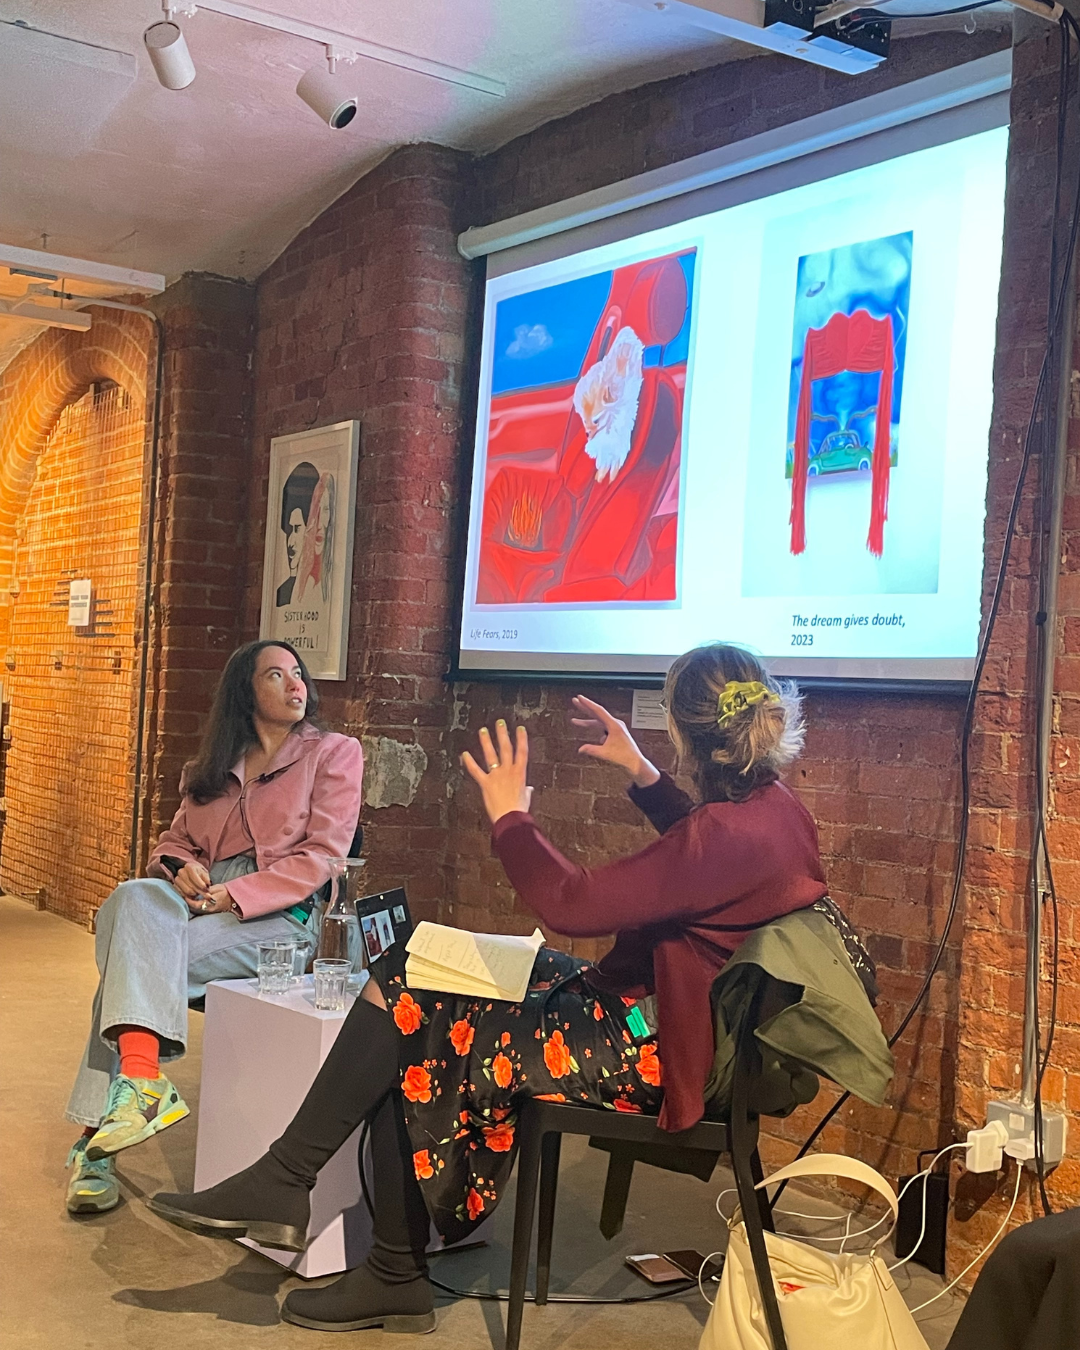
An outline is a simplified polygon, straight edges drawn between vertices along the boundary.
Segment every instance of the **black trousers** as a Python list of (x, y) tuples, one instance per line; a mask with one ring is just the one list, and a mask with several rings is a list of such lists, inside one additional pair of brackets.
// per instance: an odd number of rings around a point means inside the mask
[(427, 1270), (424, 1254), (430, 1235), (430, 1218), (415, 1176), (399, 1084), (398, 1038), (389, 1012), (362, 999), (357, 999), (303, 1103), (282, 1137), (269, 1147), (271, 1155), (291, 1173), (312, 1186), (319, 1170), (365, 1119), (369, 1124), (372, 1161), (373, 1248), (366, 1263), (384, 1282), (402, 1283)]
[(1080, 1207), (1025, 1224), (1008, 1235), (986, 1261), (946, 1350), (1078, 1350), (1080, 1346)]

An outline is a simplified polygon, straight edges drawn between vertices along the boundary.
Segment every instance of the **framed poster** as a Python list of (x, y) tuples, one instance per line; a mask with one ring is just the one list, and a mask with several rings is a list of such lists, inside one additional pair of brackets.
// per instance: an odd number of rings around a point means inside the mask
[(359, 422), (354, 420), (271, 439), (268, 509), (265, 538), (260, 638), (286, 640), (302, 655), (311, 675), (316, 679), (345, 680), (346, 674), (354, 536), (356, 480), (359, 442)]

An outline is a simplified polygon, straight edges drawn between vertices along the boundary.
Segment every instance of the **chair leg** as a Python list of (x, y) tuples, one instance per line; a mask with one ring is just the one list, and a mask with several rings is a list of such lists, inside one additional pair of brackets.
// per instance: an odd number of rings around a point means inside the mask
[(538, 1180), (541, 1159), (542, 1139), (537, 1128), (530, 1124), (526, 1107), (519, 1128), (518, 1176), (515, 1209), (505, 1350), (519, 1350), (520, 1339), (535, 1211)]
[(772, 1233), (776, 1231), (771, 1202), (765, 1189), (758, 1190), (756, 1186), (764, 1180), (764, 1174), (758, 1149), (756, 1144), (749, 1160), (750, 1172), (754, 1183), (763, 1229)]
[(749, 1112), (749, 1084), (751, 1076), (760, 1070), (760, 1058), (754, 1037), (755, 1017), (746, 1015), (736, 1055), (731, 1116), (731, 1154), (739, 1201), (760, 1293), (772, 1350), (788, 1350), (780, 1315), (764, 1235), (759, 1198), (762, 1193), (755, 1190), (752, 1162), (757, 1146), (758, 1122)]
[(541, 1146), (541, 1158), (535, 1297), (536, 1305), (546, 1306), (548, 1295), (561, 1144), (561, 1134), (551, 1132), (543, 1136)]
[(599, 1227), (605, 1239), (610, 1240), (622, 1230), (635, 1163), (633, 1158), (612, 1151), (609, 1161)]

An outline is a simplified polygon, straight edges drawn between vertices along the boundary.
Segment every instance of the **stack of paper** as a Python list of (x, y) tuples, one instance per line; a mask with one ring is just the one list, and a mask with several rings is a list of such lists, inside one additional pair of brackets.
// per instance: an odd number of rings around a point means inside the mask
[(406, 981), (410, 987), (471, 997), (520, 1002), (525, 996), (535, 958), (545, 938), (538, 928), (531, 937), (479, 934), (424, 921), (418, 924), (407, 944)]

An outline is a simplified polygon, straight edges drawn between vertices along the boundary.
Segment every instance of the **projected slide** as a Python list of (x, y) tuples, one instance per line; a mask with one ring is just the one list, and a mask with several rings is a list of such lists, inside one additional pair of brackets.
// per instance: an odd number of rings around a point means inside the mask
[(767, 656), (777, 672), (873, 678), (962, 679), (969, 677), (978, 637), (985, 488), (1004, 192), (1006, 129), (1001, 127), (488, 279), (460, 659), (462, 669), (654, 673), (697, 642), (720, 638), (743, 642)]

